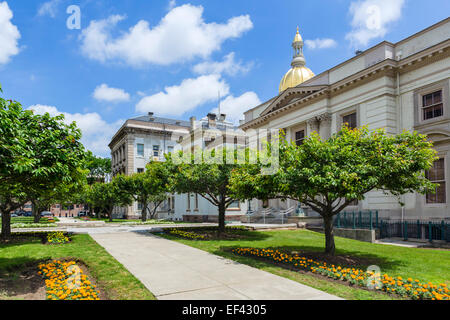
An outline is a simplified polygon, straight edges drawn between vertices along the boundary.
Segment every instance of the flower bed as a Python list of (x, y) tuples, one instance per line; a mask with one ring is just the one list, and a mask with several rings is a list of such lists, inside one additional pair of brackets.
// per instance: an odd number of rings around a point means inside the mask
[(167, 234), (190, 240), (206, 240), (229, 239), (234, 240), (246, 238), (248, 234), (244, 234), (248, 231), (245, 227), (236, 226), (238, 227), (226, 227), (225, 232), (219, 235), (217, 231), (218, 231), (218, 227), (194, 227), (172, 228), (164, 228), (163, 231)]
[(96, 290), (96, 286), (90, 282), (88, 278), (78, 266), (75, 261), (61, 262), (63, 261), (55, 260), (45, 264), (39, 264), (39, 274), (45, 279), (47, 298), (47, 300), (100, 300), (98, 291)]
[(194, 232), (188, 231), (184, 231), (180, 229), (172, 228), (170, 229), (164, 229), (164, 232), (170, 235), (172, 235), (183, 238), (191, 240), (205, 240), (207, 239), (206, 236), (201, 235)]
[[(14, 240), (28, 240), (31, 238), (39, 238), (43, 244), (49, 243), (49, 238), (55, 238), (54, 234), (58, 234), (58, 236), (56, 237), (62, 238), (60, 237), (66, 238), (69, 240), (65, 242), (70, 242), (70, 235), (72, 234), (65, 232), (56, 232), (40, 231), (36, 231), (34, 232), (13, 232), (11, 235), (11, 239)], [(52, 242), (55, 243), (57, 242)]]
[(25, 228), (50, 228), (57, 227), (57, 224), (55, 223), (15, 223), (10, 225), (12, 229)]
[(70, 238), (63, 232), (52, 232), (47, 234), (47, 243), (52, 244), (64, 244), (70, 242)]
[(320, 262), (297, 255), (288, 254), (275, 249), (245, 248), (232, 248), (231, 253), (238, 255), (260, 258), (271, 262), (280, 263), (289, 266), (294, 269), (306, 271), (325, 276), (333, 279), (347, 282), (353, 285), (380, 290), (389, 293), (397, 294), (403, 297), (408, 297), (412, 299), (421, 300), (429, 299), (434, 300), (450, 300), (450, 292), (446, 284), (435, 285), (431, 283), (422, 284), (419, 280), (410, 278), (404, 279), (401, 277), (392, 277), (386, 274), (376, 274), (372, 271), (365, 271), (361, 269), (344, 267), (338, 266), (324, 262)]

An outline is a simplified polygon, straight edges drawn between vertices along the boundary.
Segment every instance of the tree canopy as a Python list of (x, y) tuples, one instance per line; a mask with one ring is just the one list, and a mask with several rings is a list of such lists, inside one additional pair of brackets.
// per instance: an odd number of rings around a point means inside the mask
[(372, 190), (382, 190), (396, 196), (415, 191), (423, 194), (435, 187), (424, 175), (425, 170), (430, 169), (437, 156), (426, 136), (415, 133), (406, 132), (396, 135), (387, 135), (384, 130), (369, 131), (367, 127), (352, 129), (345, 126), (341, 131), (327, 140), (322, 140), (318, 134), (312, 133), (300, 147), (282, 138), (280, 145), (279, 167), (273, 175), (261, 175), (262, 164), (249, 164), (235, 170), (230, 181), (234, 198), (249, 199), (291, 198), (307, 205), (323, 217), (326, 237), (326, 252), (334, 255), (335, 247), (333, 233), (333, 216), (340, 212), (353, 201), (364, 199), (366, 193)]
[[(120, 190), (129, 194), (134, 200), (142, 205), (141, 216), (142, 221), (146, 221), (148, 213), (150, 213), (150, 219), (154, 218), (157, 209), (167, 197), (169, 191), (167, 169), (166, 171), (162, 162), (150, 162), (146, 167), (146, 171), (142, 173), (136, 173), (130, 176), (120, 175), (114, 178)], [(153, 209), (151, 212), (149, 205), (153, 203)]]
[(0, 186), (0, 194), (2, 221), (2, 239), (10, 236), (10, 226), (8, 222), (11, 209), (18, 208), (30, 199), (30, 194), (37, 196), (45, 194), (48, 190), (52, 190), (61, 184), (71, 184), (85, 176), (84, 168), (85, 150), (80, 141), (81, 133), (75, 123), (65, 124), (63, 115), (52, 117), (47, 113), (43, 115), (37, 115), (29, 110), (24, 110), (18, 102), (0, 98)]

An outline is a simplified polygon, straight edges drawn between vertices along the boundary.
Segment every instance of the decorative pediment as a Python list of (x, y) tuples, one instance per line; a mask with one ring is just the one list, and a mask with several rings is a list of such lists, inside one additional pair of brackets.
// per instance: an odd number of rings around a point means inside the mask
[(426, 134), (429, 140), (436, 143), (436, 142), (440, 142), (450, 140), (450, 131), (443, 129), (435, 129), (431, 130), (421, 130), (420, 133), (422, 134)]
[(319, 85), (321, 86), (304, 86), (289, 88), (284, 91), (275, 99), (271, 102), (268, 106), (259, 116), (263, 116), (270, 113), (274, 111), (282, 108), (288, 104), (295, 99), (302, 99), (306, 97), (324, 89), (329, 86)]

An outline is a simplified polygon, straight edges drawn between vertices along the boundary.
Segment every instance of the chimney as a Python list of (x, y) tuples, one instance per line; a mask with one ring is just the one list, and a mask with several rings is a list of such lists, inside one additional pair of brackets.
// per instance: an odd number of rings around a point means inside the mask
[(221, 122), (225, 121), (226, 118), (226, 114), (220, 114), (219, 117), (219, 121)]
[(240, 126), (244, 124), (245, 122), (245, 120), (239, 120), (239, 124)]
[(150, 121), (154, 121), (155, 119), (153, 115), (155, 114), (152, 112), (148, 112), (149, 119)]
[(360, 50), (356, 50), (355, 53), (355, 55), (359, 55), (363, 53), (364, 52)]
[(216, 116), (217, 118), (216, 114), (212, 113), (208, 113), (207, 115), (208, 121), (208, 126), (211, 127), (215, 127), (216, 125)]
[(190, 124), (191, 130), (196, 130), (196, 117), (192, 116), (190, 119)]

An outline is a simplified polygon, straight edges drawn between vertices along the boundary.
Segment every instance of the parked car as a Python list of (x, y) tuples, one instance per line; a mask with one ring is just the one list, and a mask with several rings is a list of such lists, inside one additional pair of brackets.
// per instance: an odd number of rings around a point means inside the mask
[(28, 211), (24, 211), (23, 216), (26, 217), (31, 217), (32, 216), (32, 212)]
[(12, 216), (10, 217), (18, 217), (18, 215), (14, 213), (10, 215)]
[(54, 215), (50, 212), (48, 211), (44, 211), (41, 213), (41, 217), (51, 217)]
[(78, 214), (78, 217), (84, 217), (88, 216), (88, 212), (84, 211), (80, 211)]

